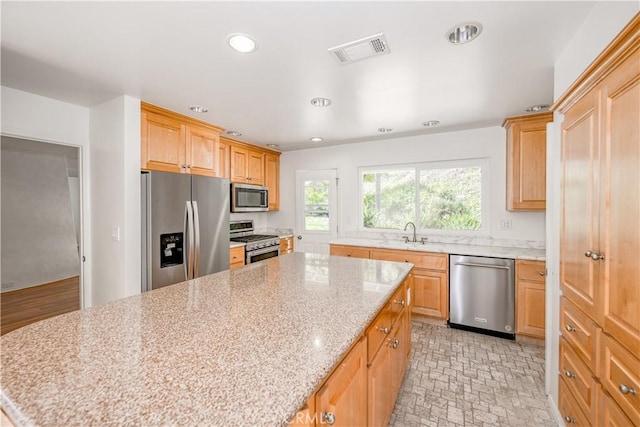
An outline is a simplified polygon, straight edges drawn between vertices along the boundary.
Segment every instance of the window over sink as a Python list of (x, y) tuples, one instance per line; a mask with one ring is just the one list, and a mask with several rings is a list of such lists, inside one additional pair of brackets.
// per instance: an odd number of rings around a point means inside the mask
[(360, 227), (364, 230), (403, 230), (407, 222), (414, 222), (419, 231), (425, 233), (459, 232), (473, 234), (483, 234), (486, 230), (488, 190), (488, 160), (484, 158), (438, 162), (427, 162), (418, 164), (360, 168)]

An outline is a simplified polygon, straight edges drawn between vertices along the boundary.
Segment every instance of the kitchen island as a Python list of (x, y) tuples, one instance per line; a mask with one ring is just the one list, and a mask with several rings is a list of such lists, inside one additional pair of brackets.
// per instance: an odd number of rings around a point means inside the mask
[(218, 273), (43, 321), (17, 330), (0, 338), (2, 367), (1, 406), (16, 425), (285, 425), (305, 404), (355, 342), (363, 339), (366, 330), (408, 276), (411, 264), (297, 253), (249, 265), (240, 269)]

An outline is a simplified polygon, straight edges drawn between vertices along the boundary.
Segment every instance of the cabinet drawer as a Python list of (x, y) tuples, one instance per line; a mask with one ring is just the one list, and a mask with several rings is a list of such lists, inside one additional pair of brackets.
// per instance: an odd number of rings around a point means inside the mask
[(612, 338), (603, 333), (601, 358), (602, 366), (600, 371), (603, 387), (631, 420), (636, 425), (640, 425), (640, 360), (624, 348)]
[(572, 347), (575, 352), (585, 363), (595, 377), (599, 376), (598, 356), (599, 346), (599, 342), (602, 332), (601, 328), (583, 312), (563, 297), (561, 300), (560, 315), (560, 326), (562, 335)]
[(391, 316), (389, 312), (388, 303), (367, 329), (366, 333), (367, 341), (367, 364), (370, 365), (383, 342), (389, 338), (392, 330), (392, 323)]
[(560, 374), (564, 379), (567, 386), (571, 391), (577, 403), (582, 411), (589, 416), (591, 420), (597, 420), (597, 406), (596, 402), (597, 394), (597, 390), (601, 387), (592, 376), (591, 371), (575, 353), (565, 339), (561, 337), (560, 342), (560, 359), (559, 364)]
[(591, 424), (588, 417), (583, 413), (571, 392), (565, 382), (565, 377), (559, 379), (559, 396), (558, 409), (564, 421), (566, 426), (591, 426)]
[[(598, 396), (599, 409), (600, 417), (598, 423), (598, 427), (635, 427), (632, 422), (609, 395), (601, 389)], [(634, 425), (637, 427), (637, 424)]]
[(523, 280), (541, 282), (545, 282), (545, 262), (516, 260), (516, 270), (517, 278)]
[(235, 247), (230, 249), (230, 264), (233, 268), (237, 268), (244, 265), (244, 247), (242, 246), (238, 246), (240, 247)]
[(391, 317), (391, 323), (395, 324), (403, 310), (407, 304), (406, 297), (406, 286), (405, 282), (397, 289), (393, 296), (390, 300), (388, 304), (388, 311)]
[(424, 253), (420, 252), (399, 250), (395, 251), (391, 250), (371, 250), (371, 259), (413, 263), (416, 268), (422, 268), (426, 269), (446, 271), (447, 267), (448, 258), (447, 254)]
[(354, 246), (338, 245), (330, 245), (330, 255), (369, 259), (370, 255), (370, 249), (366, 248)]

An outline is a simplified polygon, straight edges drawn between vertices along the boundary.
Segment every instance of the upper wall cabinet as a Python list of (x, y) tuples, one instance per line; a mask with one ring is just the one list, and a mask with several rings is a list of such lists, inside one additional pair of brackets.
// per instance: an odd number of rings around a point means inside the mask
[(544, 211), (546, 207), (546, 125), (553, 120), (553, 112), (542, 113), (506, 118), (503, 124), (507, 131), (507, 210), (514, 211)]
[(230, 180), (233, 182), (260, 185), (265, 185), (265, 152), (259, 149), (255, 149), (246, 145), (242, 145), (235, 143), (230, 143), (230, 169), (231, 173)]
[(265, 156), (265, 186), (269, 188), (268, 198), (269, 198), (268, 202), (269, 210), (279, 210), (279, 168), (280, 154), (267, 153)]
[(217, 177), (221, 176), (219, 153), (219, 136), (221, 128), (183, 116), (149, 104), (141, 103), (141, 169), (193, 174)]

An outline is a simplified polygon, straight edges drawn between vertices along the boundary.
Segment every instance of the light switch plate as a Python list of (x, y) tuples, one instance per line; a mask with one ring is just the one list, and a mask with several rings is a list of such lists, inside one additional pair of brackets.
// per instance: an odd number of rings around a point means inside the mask
[(120, 227), (118, 226), (113, 226), (112, 229), (112, 235), (111, 237), (113, 241), (120, 241)]

